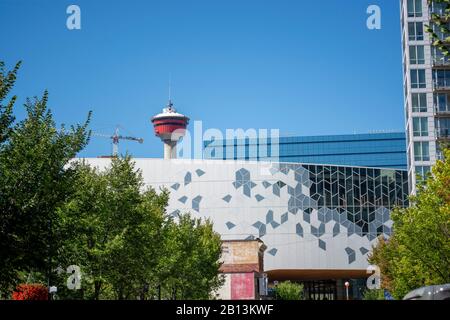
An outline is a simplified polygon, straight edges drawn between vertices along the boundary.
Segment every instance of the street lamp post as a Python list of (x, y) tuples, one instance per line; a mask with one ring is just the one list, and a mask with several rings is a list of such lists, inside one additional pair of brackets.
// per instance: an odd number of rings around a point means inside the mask
[(49, 287), (49, 291), (51, 299), (51, 300), (55, 300), (55, 295), (57, 292), (57, 287), (55, 286), (51, 286)]
[(346, 289), (346, 300), (349, 300), (349, 286), (350, 284), (347, 280), (344, 285), (345, 285)]

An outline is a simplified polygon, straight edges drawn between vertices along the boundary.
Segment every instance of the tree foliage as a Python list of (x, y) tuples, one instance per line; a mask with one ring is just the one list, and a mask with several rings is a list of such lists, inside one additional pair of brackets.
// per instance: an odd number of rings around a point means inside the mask
[(220, 235), (213, 231), (213, 225), (209, 220), (203, 221), (186, 214), (180, 216), (178, 222), (170, 220), (166, 227), (165, 247), (162, 259), (158, 267), (158, 279), (167, 293), (171, 293), (171, 296), (178, 299), (206, 299), (210, 298), (213, 291), (219, 288), (223, 281), (218, 272), (220, 266), (219, 259), (221, 255), (221, 242)]
[[(48, 93), (44, 91), (43, 98), (28, 99), (25, 105), (26, 113), (26, 118), (18, 123), (9, 130), (4, 144), (0, 151), (0, 251), (2, 255), (0, 262), (0, 290), (4, 292), (10, 290), (18, 282), (18, 271), (35, 271), (46, 272), (51, 266), (51, 262), (48, 257), (55, 248), (55, 242), (53, 238), (53, 231), (57, 226), (55, 216), (57, 208), (62, 205), (72, 190), (72, 182), (73, 170), (64, 169), (68, 162), (87, 144), (89, 135), (87, 131), (90, 115), (85, 123), (81, 125), (73, 126), (67, 130), (64, 126), (57, 128), (51, 112), (47, 107)], [(14, 81), (19, 63), (14, 70), (7, 75), (8, 81), (2, 81), (3, 87), (0, 92), (9, 92)], [(12, 99), (8, 105), (5, 119), (9, 122), (13, 119), (10, 109)]]
[(368, 289), (364, 292), (363, 296), (363, 300), (385, 300), (384, 291), (384, 289)]
[[(0, 61), (0, 296), (10, 297), (17, 284), (39, 283), (58, 287), (58, 297), (69, 299), (152, 299), (156, 298), (173, 299), (206, 299), (221, 283), (219, 272), (219, 260), (221, 252), (220, 236), (214, 232), (211, 222), (195, 218), (186, 213), (175, 219), (165, 213), (169, 195), (166, 189), (158, 191), (146, 187), (142, 177), (130, 157), (112, 159), (111, 165), (103, 171), (72, 159), (88, 144), (90, 113), (86, 122), (67, 129), (64, 125), (58, 128), (48, 107), (48, 93), (44, 92), (42, 98), (28, 99), (25, 104), (26, 118), (15, 124), (13, 108), (15, 97), (4, 103), (10, 95), (20, 63), (11, 72), (4, 71), (4, 64)], [(80, 266), (82, 278), (81, 289), (74, 291), (67, 288), (67, 266)]]
[(396, 299), (400, 299), (408, 292), (418, 287), (446, 283), (450, 282), (450, 153), (448, 148), (444, 152), (444, 161), (437, 161), (426, 181), (418, 186), (417, 195), (410, 198), (411, 204), (410, 208), (397, 209), (391, 214), (394, 222), (394, 235), (388, 240), (380, 239), (379, 243), (373, 250), (369, 259), (370, 262), (379, 266), (382, 274), (382, 286), (390, 291)]
[(280, 283), (279, 283), (276, 288), (275, 293), (277, 300), (302, 300), (303, 298), (303, 285), (301, 284), (295, 283), (288, 281), (284, 281)]
[(17, 98), (16, 96), (12, 96), (10, 100), (5, 104), (3, 104), (9, 94), (15, 83), (18, 71), (22, 62), (18, 62), (13, 69), (13, 70), (6, 72), (4, 62), (0, 61), (0, 148), (2, 143), (6, 141), (11, 131), (11, 126), (14, 120), (13, 111), (14, 104)]
[[(447, 25), (450, 20), (450, 0), (428, 0), (428, 6), (437, 5), (442, 6), (442, 13), (432, 12), (430, 19), (431, 25), (425, 25), (425, 30), (429, 33), (432, 45), (438, 48), (442, 52), (445, 57), (450, 57), (450, 36), (443, 38), (438, 35), (434, 30), (439, 29), (440, 33), (444, 35), (450, 35), (450, 31), (447, 26)], [(436, 29), (432, 29), (434, 25)]]
[[(90, 167), (84, 163), (77, 163), (73, 167), (77, 174), (75, 195), (59, 210), (60, 218), (64, 222), (61, 231), (61, 236), (64, 240), (59, 263), (63, 265), (75, 264), (81, 267), (83, 273), (82, 290), (78, 298), (97, 299), (137, 299), (162, 298), (169, 299), (180, 298), (191, 299), (208, 298), (210, 293), (221, 283), (218, 275), (220, 252), (220, 236), (213, 231), (211, 223), (193, 218), (188, 214), (181, 216), (176, 222), (165, 213), (169, 195), (165, 189), (158, 194), (153, 188), (145, 188), (142, 176), (130, 158), (123, 159), (113, 158), (110, 167), (102, 171)], [(72, 293), (65, 290), (60, 295), (76, 298)]]

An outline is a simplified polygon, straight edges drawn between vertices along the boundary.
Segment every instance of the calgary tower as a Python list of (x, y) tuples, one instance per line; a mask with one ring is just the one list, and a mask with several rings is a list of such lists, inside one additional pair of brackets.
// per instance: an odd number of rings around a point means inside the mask
[(164, 159), (174, 159), (177, 157), (176, 152), (176, 147), (177, 143), (185, 134), (186, 128), (189, 122), (189, 118), (182, 114), (176, 112), (176, 111), (170, 98), (167, 107), (163, 109), (163, 112), (156, 115), (150, 120), (153, 124), (156, 137), (157, 136), (163, 141), (164, 145)]

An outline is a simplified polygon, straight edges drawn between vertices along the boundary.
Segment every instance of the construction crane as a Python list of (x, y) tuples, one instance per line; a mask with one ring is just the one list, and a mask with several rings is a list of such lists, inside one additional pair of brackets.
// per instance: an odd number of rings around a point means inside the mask
[(116, 128), (114, 134), (112, 135), (97, 133), (93, 132), (93, 136), (103, 137), (108, 138), (112, 140), (113, 147), (112, 148), (112, 155), (113, 157), (117, 157), (119, 153), (119, 141), (122, 140), (138, 141), (141, 145), (144, 142), (143, 138), (138, 138), (130, 136), (123, 136), (119, 134), (119, 126), (116, 126)]

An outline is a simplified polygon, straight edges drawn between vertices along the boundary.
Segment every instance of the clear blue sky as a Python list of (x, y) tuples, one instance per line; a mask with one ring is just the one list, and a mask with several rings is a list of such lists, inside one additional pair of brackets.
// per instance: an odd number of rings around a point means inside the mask
[[(112, 134), (116, 123), (127, 129), (126, 133), (145, 138), (144, 144), (121, 142), (120, 152), (127, 151), (138, 157), (162, 157), (162, 144), (153, 134), (149, 119), (167, 103), (169, 73), (172, 78), (172, 95), (176, 108), (194, 120), (203, 120), (203, 128), (217, 128), (223, 131), (227, 128), (277, 128), (283, 133), (307, 135), (362, 133), (374, 130), (404, 130), (403, 109), (399, 0), (324, 0), (320, 1), (254, 0), (113, 0), (0, 0), (0, 58), (10, 67), (18, 60), (24, 60), (14, 92), (19, 96), (16, 112), (23, 117), (23, 103), (27, 96), (41, 95), (45, 88), (50, 92), (49, 104), (58, 123), (72, 124), (83, 121), (88, 111), (93, 110), (92, 131)], [(93, 137), (89, 146), (82, 152), (83, 156), (107, 155), (112, 151), (109, 139)], [(380, 5), (382, 12), (382, 30), (366, 29), (366, 9), (371, 4)], [(66, 7), (71, 4), (80, 5), (82, 29), (70, 31), (66, 28)]]

